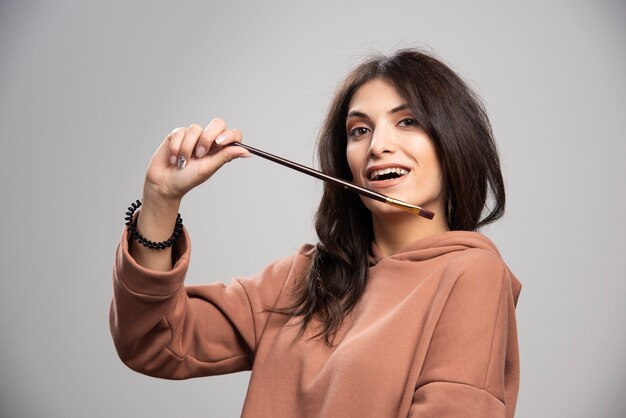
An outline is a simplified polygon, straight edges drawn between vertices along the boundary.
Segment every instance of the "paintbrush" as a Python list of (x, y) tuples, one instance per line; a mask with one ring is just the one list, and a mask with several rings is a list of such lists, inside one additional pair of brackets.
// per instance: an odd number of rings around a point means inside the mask
[(274, 155), (239, 142), (235, 142), (228, 145), (243, 147), (253, 154), (285, 166), (325, 181), (334, 184), (361, 195), (393, 206), (428, 219), (433, 219), (434, 213), (421, 207), (404, 202), (384, 195), (354, 184), (348, 181), (333, 177), (316, 170)]

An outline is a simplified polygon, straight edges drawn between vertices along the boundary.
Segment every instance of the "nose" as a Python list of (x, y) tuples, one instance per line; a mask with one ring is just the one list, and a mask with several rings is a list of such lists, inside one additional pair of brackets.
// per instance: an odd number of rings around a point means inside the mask
[(386, 154), (392, 153), (396, 151), (396, 144), (391, 130), (385, 127), (380, 126), (376, 129), (371, 136), (371, 140), (369, 148), (369, 156), (373, 158), (379, 158)]

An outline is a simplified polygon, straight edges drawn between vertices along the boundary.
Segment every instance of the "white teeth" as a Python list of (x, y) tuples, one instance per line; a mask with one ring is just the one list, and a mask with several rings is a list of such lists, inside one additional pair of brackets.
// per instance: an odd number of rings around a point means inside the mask
[(401, 176), (405, 175), (409, 171), (407, 170), (402, 168), (396, 167), (392, 167), (384, 169), (378, 170), (377, 170), (370, 172), (369, 177), (370, 180), (375, 180), (381, 176), (387, 174), (391, 173), (395, 173)]

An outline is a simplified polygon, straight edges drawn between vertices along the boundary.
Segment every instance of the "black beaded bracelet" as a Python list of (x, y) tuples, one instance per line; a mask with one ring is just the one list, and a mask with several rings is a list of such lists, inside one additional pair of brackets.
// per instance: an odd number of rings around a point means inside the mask
[(182, 219), (179, 212), (178, 213), (174, 230), (172, 236), (167, 240), (159, 243), (151, 241), (141, 235), (136, 228), (137, 224), (137, 220), (133, 221), (133, 215), (137, 209), (142, 205), (139, 199), (128, 207), (128, 211), (126, 213), (127, 217), (125, 218), (128, 231), (130, 236), (136, 239), (144, 246), (153, 249), (164, 249), (172, 246), (175, 240), (179, 237), (182, 232)]

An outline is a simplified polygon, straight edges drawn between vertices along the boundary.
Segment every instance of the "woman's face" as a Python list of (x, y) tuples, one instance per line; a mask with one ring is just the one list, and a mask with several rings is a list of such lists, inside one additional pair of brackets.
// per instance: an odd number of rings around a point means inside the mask
[[(347, 137), (347, 160), (355, 183), (383, 194), (432, 210), (442, 209), (442, 186), (440, 165), (432, 141), (417, 124), (407, 104), (398, 94), (395, 88), (385, 80), (376, 78), (361, 86), (354, 94), (349, 104), (346, 123)], [(366, 198), (361, 198), (374, 217), (392, 213), (403, 212), (389, 205)]]

